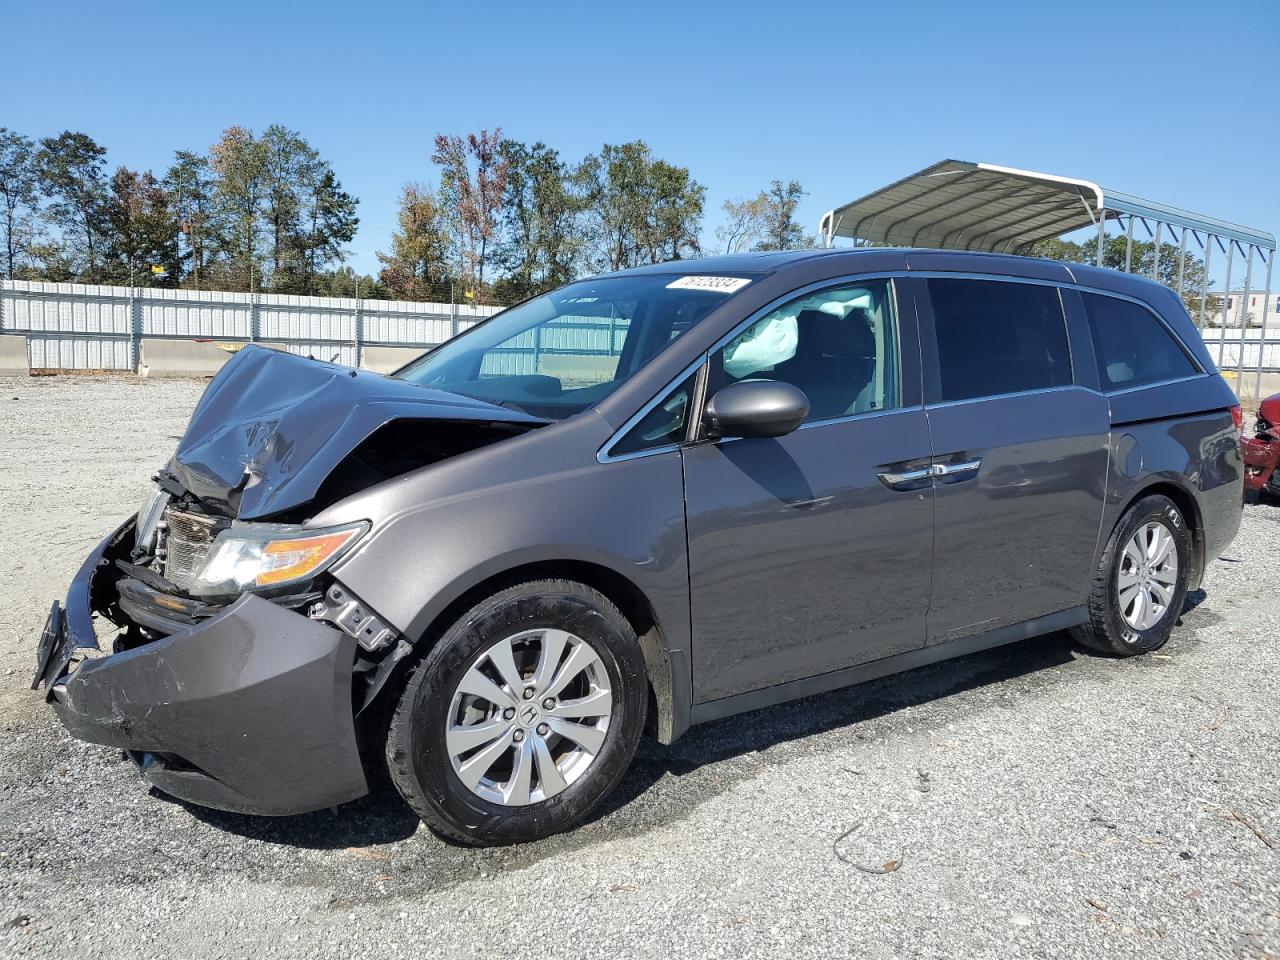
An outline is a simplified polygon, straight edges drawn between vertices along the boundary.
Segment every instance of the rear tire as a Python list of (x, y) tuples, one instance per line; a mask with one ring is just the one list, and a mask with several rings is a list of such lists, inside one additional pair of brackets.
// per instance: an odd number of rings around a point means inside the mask
[(429, 827), (452, 841), (479, 846), (529, 842), (572, 827), (587, 817), (617, 785), (634, 755), (644, 724), (649, 699), (641, 647), (628, 621), (606, 597), (585, 585), (565, 580), (540, 580), (513, 585), (478, 604), (451, 625), (413, 671), (393, 715), (386, 743), (388, 770), (399, 792)]
[(1185, 599), (1192, 560), (1192, 541), (1185, 520), (1176, 504), (1162, 495), (1150, 495), (1133, 504), (1113, 530), (1099, 561), (1088, 599), (1089, 621), (1071, 630), (1074, 639), (1090, 649), (1110, 656), (1128, 657), (1154, 651), (1165, 644), (1181, 612)]

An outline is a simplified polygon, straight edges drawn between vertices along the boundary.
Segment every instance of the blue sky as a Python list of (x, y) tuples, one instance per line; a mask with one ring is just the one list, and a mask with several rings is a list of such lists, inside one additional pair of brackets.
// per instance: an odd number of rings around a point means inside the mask
[(1280, 2), (1235, 2), (907, 3), (831, 2), (529, 3), (296, 2), (148, 3), (5, 0), (0, 7), (0, 124), (37, 137), (78, 128), (110, 148), (110, 162), (162, 171), (177, 148), (206, 149), (229, 124), (260, 130), (275, 121), (299, 130), (332, 162), (341, 180), (361, 201), (354, 265), (372, 271), (395, 223), (395, 197), (403, 181), (435, 179), (429, 159), (433, 134), (497, 126), (521, 141), (543, 140), (574, 160), (606, 143), (643, 137), (661, 157), (687, 166), (708, 189), (708, 246), (721, 202), (753, 193), (775, 178), (797, 178), (809, 192), (800, 216), (813, 229), (823, 211), (947, 156), (1085, 177), (1114, 188), (1280, 233)]

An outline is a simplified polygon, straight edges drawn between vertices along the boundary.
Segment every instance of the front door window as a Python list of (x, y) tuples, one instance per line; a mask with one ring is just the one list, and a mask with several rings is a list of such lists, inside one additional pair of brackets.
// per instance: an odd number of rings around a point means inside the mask
[(894, 408), (900, 404), (894, 315), (889, 281), (879, 280), (836, 287), (798, 298), (766, 315), (733, 338), (713, 358), (710, 392), (739, 380), (760, 379), (788, 382), (802, 390), (810, 400), (809, 421), (820, 421)]

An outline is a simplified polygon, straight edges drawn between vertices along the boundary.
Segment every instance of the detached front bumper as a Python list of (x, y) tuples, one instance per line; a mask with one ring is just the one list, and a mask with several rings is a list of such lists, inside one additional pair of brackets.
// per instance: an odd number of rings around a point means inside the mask
[(70, 733), (81, 740), (122, 748), (131, 754), (145, 778), (167, 794), (202, 805), (243, 813), (286, 815), (329, 807), (363, 796), (368, 791), (356, 743), (351, 690), (356, 641), (345, 633), (251, 594), (199, 624), (126, 651), (70, 665), (80, 649), (97, 649), (91, 612), (103, 609), (107, 558), (132, 532), (132, 521), (104, 540), (88, 557), (69, 588), (65, 610), (55, 604), (41, 641), (35, 680)]

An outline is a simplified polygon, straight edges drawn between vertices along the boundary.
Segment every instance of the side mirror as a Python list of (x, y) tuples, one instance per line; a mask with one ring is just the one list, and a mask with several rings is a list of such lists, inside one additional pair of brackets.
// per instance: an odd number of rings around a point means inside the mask
[(707, 403), (704, 414), (708, 435), (714, 439), (725, 437), (758, 438), (783, 436), (796, 430), (809, 414), (810, 404), (805, 394), (795, 386), (783, 382), (763, 380), (747, 380), (731, 384), (716, 392)]

